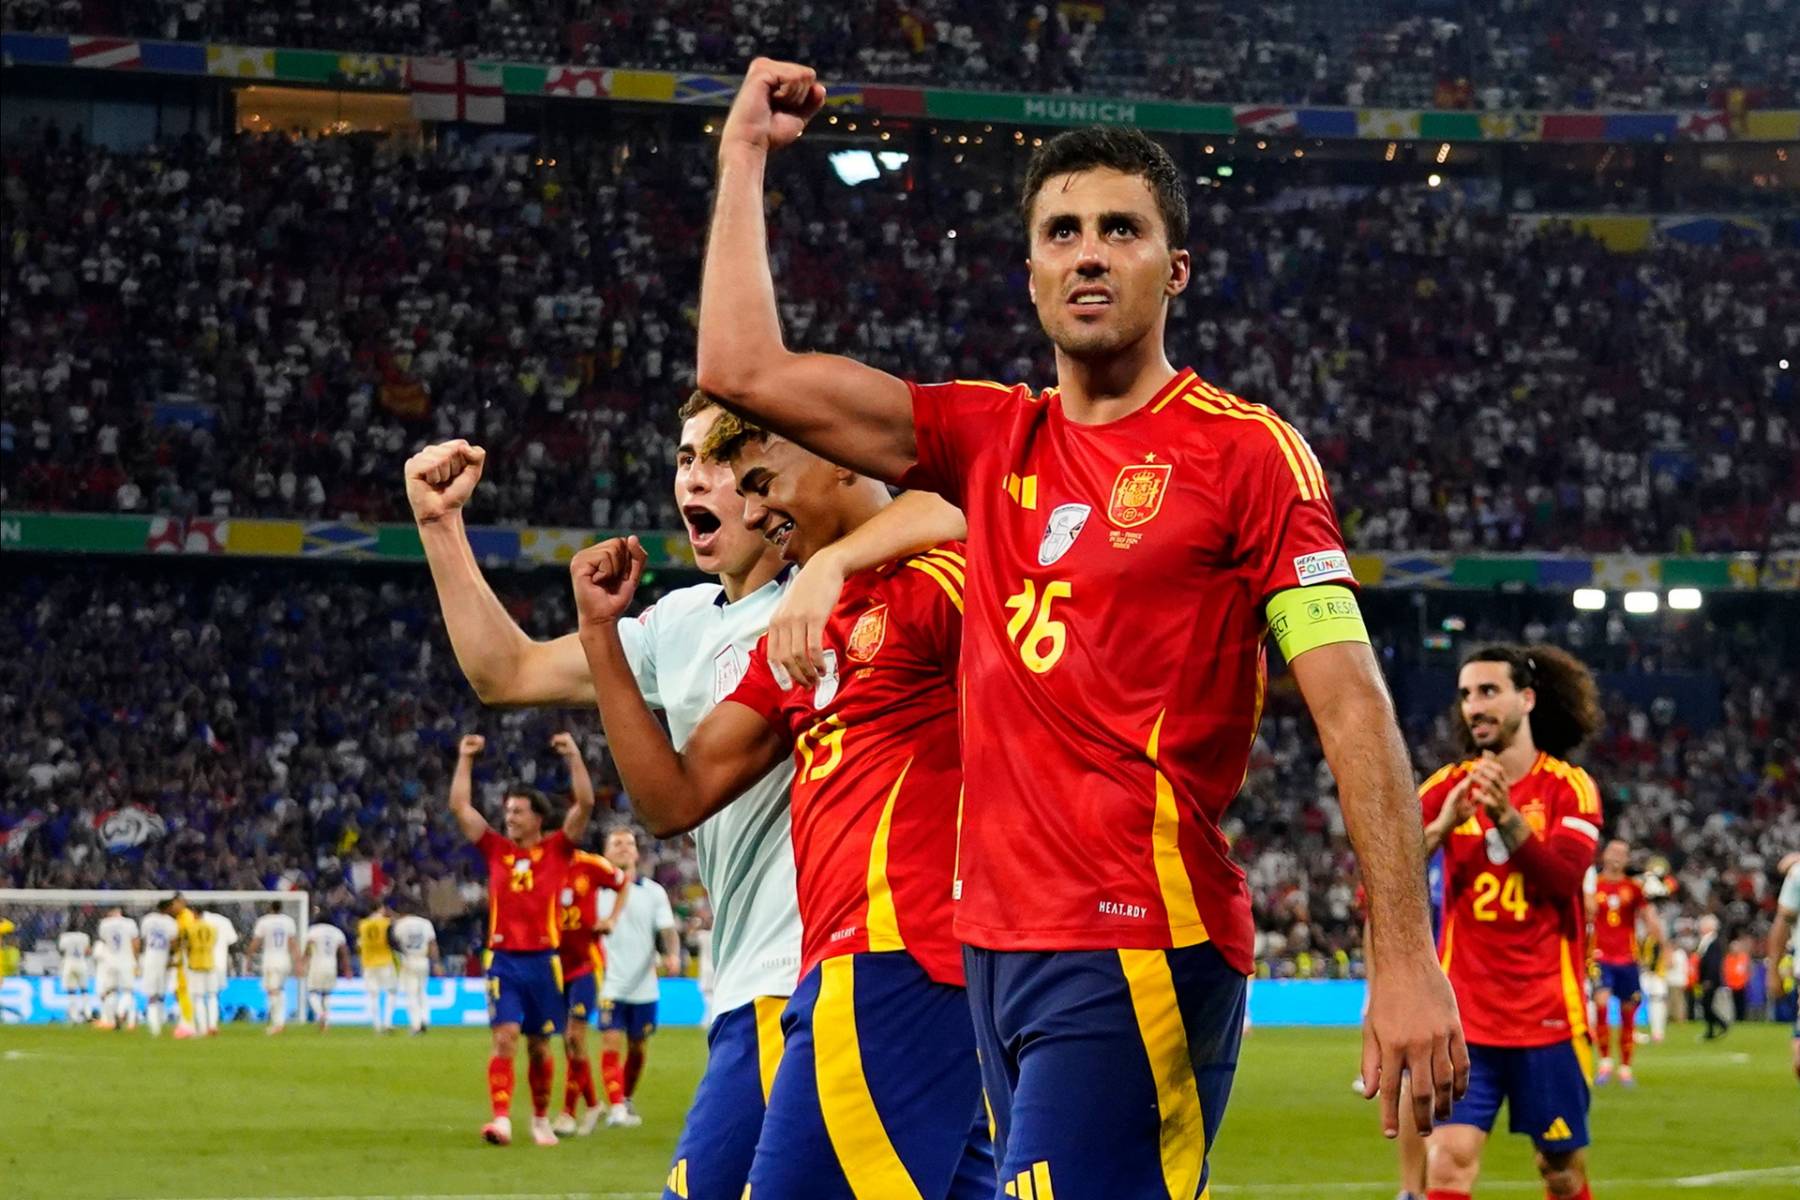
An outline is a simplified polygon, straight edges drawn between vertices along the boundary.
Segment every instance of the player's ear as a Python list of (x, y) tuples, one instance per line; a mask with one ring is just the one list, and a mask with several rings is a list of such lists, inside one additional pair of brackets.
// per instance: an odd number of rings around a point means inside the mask
[(1171, 298), (1183, 292), (1189, 284), (1191, 276), (1191, 254), (1186, 248), (1178, 248), (1171, 251), (1169, 276), (1165, 283), (1165, 294)]
[(1035, 306), (1036, 300), (1036, 292), (1035, 279), (1032, 273), (1033, 265), (1031, 257), (1029, 255), (1025, 261), (1025, 265), (1027, 273), (1028, 289), (1028, 297)]
[(1534, 688), (1528, 687), (1521, 690), (1523, 712), (1529, 713), (1535, 709), (1536, 692)]
[(846, 468), (834, 467), (833, 471), (836, 481), (843, 486), (852, 486), (858, 482), (860, 477), (857, 473)]

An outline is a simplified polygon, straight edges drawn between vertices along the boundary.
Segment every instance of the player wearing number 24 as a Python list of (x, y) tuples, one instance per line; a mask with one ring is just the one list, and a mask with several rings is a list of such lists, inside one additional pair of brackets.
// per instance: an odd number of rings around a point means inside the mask
[(1595, 1069), (1587, 1024), (1584, 877), (1596, 850), (1602, 817), (1598, 790), (1586, 771), (1563, 760), (1600, 725), (1593, 677), (1573, 656), (1552, 647), (1497, 645), (1474, 651), (1460, 669), (1456, 717), (1475, 756), (1437, 771), (1420, 789), (1428, 850), (1443, 846), (1445, 892), (1440, 961), (1457, 994), (1472, 1061), (1470, 1088), (1432, 1140), (1427, 1182), (1432, 1196), (1473, 1193), (1482, 1149), (1504, 1099), (1512, 1131), (1532, 1137), (1549, 1195), (1586, 1198), (1587, 1107)]

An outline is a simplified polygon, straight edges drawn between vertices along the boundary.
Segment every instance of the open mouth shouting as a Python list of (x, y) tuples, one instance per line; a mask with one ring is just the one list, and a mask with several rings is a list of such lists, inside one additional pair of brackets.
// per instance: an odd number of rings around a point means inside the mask
[(684, 505), (681, 511), (688, 537), (696, 554), (707, 554), (714, 550), (722, 523), (721, 518), (708, 507), (697, 504)]

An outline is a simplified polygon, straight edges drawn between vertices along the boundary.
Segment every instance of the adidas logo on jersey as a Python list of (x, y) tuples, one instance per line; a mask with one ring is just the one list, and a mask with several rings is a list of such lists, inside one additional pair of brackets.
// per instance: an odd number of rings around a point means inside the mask
[(1055, 1200), (1048, 1162), (1041, 1160), (1032, 1164), (1030, 1168), (1005, 1183), (1003, 1191), (1006, 1196), (1015, 1197), (1019, 1200)]
[(1573, 1136), (1569, 1126), (1563, 1118), (1557, 1117), (1543, 1134), (1542, 1141), (1554, 1141), (1567, 1140)]

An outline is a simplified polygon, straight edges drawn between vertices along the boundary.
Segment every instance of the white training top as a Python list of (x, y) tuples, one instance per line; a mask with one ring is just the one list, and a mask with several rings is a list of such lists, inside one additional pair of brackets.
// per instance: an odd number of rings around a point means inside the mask
[(180, 938), (180, 928), (175, 918), (166, 913), (152, 911), (143, 918), (142, 927), (143, 951), (146, 959), (156, 958), (166, 961)]
[(436, 940), (435, 929), (429, 920), (417, 914), (407, 914), (397, 919), (392, 926), (392, 937), (407, 965), (416, 969), (423, 969), (429, 965), (430, 946)]
[(215, 949), (214, 974), (223, 975), (227, 973), (229, 949), (238, 942), (239, 937), (234, 925), (228, 918), (211, 910), (201, 913), (201, 919), (214, 929), (217, 935)]
[(134, 966), (136, 957), (135, 942), (139, 935), (139, 924), (131, 917), (120, 915), (104, 917), (99, 923), (96, 955), (113, 965)]
[(62, 964), (64, 968), (75, 966), (85, 969), (89, 948), (92, 943), (89, 934), (76, 930), (68, 930), (59, 935), (57, 942), (58, 949), (62, 956)]
[(312, 923), (307, 929), (305, 940), (310, 959), (309, 972), (323, 973), (323, 968), (313, 965), (323, 960), (329, 962), (331, 971), (335, 976), (339, 965), (338, 956), (340, 948), (346, 946), (346, 937), (338, 928), (327, 923)]
[[(1778, 906), (1800, 915), (1800, 864), (1796, 864), (1787, 873), (1778, 895)], [(1796, 959), (1800, 961), (1800, 919), (1793, 925), (1790, 948)]]
[(266, 968), (272, 964), (291, 964), (295, 945), (298, 940), (298, 931), (294, 918), (285, 913), (275, 912), (264, 914), (258, 918), (253, 929), (253, 940), (259, 941), (262, 964)]
[[(653, 880), (640, 876), (633, 885), (635, 890), (612, 932), (605, 936), (606, 966), (601, 993), (604, 1000), (638, 1004), (655, 1002), (660, 995), (656, 966), (658, 955), (658, 934), (677, 927), (666, 890)], [(596, 900), (601, 920), (611, 915), (617, 893), (605, 889)]]
[[(694, 829), (700, 883), (708, 890), (713, 911), (713, 1014), (730, 1011), (760, 996), (790, 996), (797, 983), (801, 938), (790, 816), (791, 761), (783, 761), (733, 803)], [(683, 746), (706, 714), (736, 688), (784, 590), (786, 575), (729, 605), (719, 584), (696, 585), (670, 592), (636, 620), (620, 622), (621, 639), (646, 702), (665, 711), (675, 747)]]

